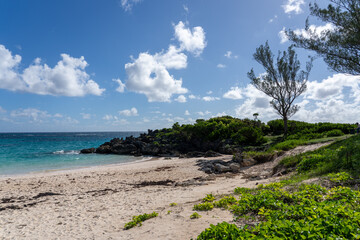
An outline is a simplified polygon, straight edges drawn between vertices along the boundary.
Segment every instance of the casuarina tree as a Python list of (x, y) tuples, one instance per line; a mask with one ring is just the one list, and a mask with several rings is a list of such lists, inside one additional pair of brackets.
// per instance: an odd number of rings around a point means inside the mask
[(296, 46), (314, 51), (323, 58), (330, 68), (337, 72), (344, 73), (348, 73), (356, 75), (360, 74), (360, 0), (330, 0), (331, 4), (328, 5), (327, 8), (320, 8), (318, 4), (310, 4), (310, 14), (327, 23), (329, 27), (325, 28), (321, 31), (317, 28), (310, 25), (308, 18), (306, 21), (305, 28), (306, 32), (299, 33), (298, 31), (286, 31), (287, 36)]
[(253, 69), (248, 73), (248, 77), (251, 79), (252, 83), (256, 88), (272, 98), (271, 105), (282, 118), (284, 122), (284, 136), (287, 136), (288, 129), (287, 125), (288, 119), (292, 116), (299, 110), (299, 106), (294, 104), (295, 99), (301, 95), (306, 89), (307, 80), (312, 67), (312, 59), (306, 65), (306, 70), (300, 70), (300, 62), (293, 48), (295, 46), (290, 46), (287, 51), (279, 52), (276, 60), (274, 60), (274, 55), (271, 51), (267, 41), (266, 44), (257, 48), (253, 58), (264, 67), (266, 73), (256, 76)]

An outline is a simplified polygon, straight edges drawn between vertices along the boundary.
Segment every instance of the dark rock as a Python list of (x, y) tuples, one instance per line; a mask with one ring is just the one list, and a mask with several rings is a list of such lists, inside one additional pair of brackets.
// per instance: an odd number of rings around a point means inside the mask
[(95, 152), (97, 153), (106, 154), (111, 153), (111, 149), (110, 145), (106, 145), (102, 144), (104, 145), (99, 146), (96, 150)]
[(229, 168), (230, 168), (232, 172), (237, 173), (235, 172), (239, 172), (241, 167), (240, 168), (240, 164), (236, 163), (230, 163)]
[(89, 148), (87, 149), (82, 149), (80, 152), (80, 153), (85, 154), (95, 153), (95, 150), (97, 149), (93, 148)]
[(243, 167), (247, 167), (252, 166), (258, 163), (257, 162), (257, 161), (252, 158), (245, 158), (247, 159), (242, 159), (240, 162), (240, 166)]
[(204, 155), (204, 157), (216, 157), (221, 156), (221, 154), (211, 150), (207, 151)]
[(219, 163), (215, 163), (214, 166), (215, 171), (218, 173), (222, 173), (231, 172), (231, 170), (229, 166), (225, 166), (225, 165)]
[(186, 154), (187, 159), (188, 158), (203, 157), (204, 155), (204, 153), (203, 152), (193, 151)]
[(117, 154), (131, 154), (133, 152), (137, 152), (137, 148), (138, 149), (134, 144), (116, 144), (111, 147), (111, 152)]

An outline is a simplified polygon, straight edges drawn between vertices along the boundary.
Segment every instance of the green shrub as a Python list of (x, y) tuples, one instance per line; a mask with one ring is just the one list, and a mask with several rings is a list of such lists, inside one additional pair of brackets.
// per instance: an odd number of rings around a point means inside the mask
[(211, 224), (209, 229), (208, 228), (200, 234), (197, 238), (197, 240), (230, 240), (241, 239), (240, 237), (244, 236), (243, 235), (242, 231), (234, 224), (230, 224), (226, 222), (221, 222), (223, 223), (220, 223), (215, 226)]
[(336, 129), (329, 131), (325, 132), (325, 135), (328, 137), (343, 136), (344, 134), (341, 130), (337, 129)]
[(133, 220), (125, 224), (124, 229), (126, 230), (134, 227), (138, 225), (141, 226), (142, 224), (142, 222), (155, 217), (158, 216), (158, 213), (154, 212), (150, 214), (146, 214), (146, 213), (141, 215), (135, 216), (132, 217)]
[(216, 199), (215, 198), (212, 194), (207, 194), (207, 195), (204, 199), (203, 197), (203, 202), (212, 202)]
[(232, 205), (231, 209), (234, 214), (240, 217), (249, 216), (260, 224), (238, 228), (236, 225), (223, 222), (215, 226), (211, 225), (200, 234), (197, 239), (308, 239), (359, 239), (360, 219), (360, 207), (358, 203), (360, 199), (360, 192), (342, 186), (333, 188), (329, 190), (316, 184), (302, 184), (289, 190), (284, 190), (285, 182), (266, 185), (262, 185), (258, 188), (246, 191), (238, 187), (241, 193), (238, 201)]
[(195, 205), (194, 204), (193, 210), (202, 211), (207, 211), (212, 210), (214, 206), (213, 205), (213, 204), (209, 202), (204, 202), (206, 203), (202, 203)]
[(266, 142), (267, 141), (264, 137), (260, 129), (253, 127), (243, 127), (231, 136), (231, 137), (236, 144), (249, 145), (260, 145)]
[(231, 196), (225, 196), (218, 201), (214, 202), (214, 206), (220, 208), (224, 208), (226, 209), (231, 205), (237, 202), (236, 198), (230, 195)]
[(177, 203), (170, 203), (170, 205), (171, 207), (176, 206), (177, 206)]
[(350, 180), (352, 180), (352, 178), (350, 174), (346, 172), (341, 172), (337, 173), (331, 173), (327, 175), (330, 181), (334, 183), (342, 183), (346, 182)]
[(287, 140), (283, 142), (281, 142), (272, 147), (272, 149), (279, 150), (281, 150), (286, 151), (294, 148), (300, 145), (302, 145), (306, 143), (304, 140)]
[(190, 219), (197, 219), (203, 217), (196, 212), (194, 212), (194, 213), (190, 215)]
[(296, 169), (300, 172), (304, 172), (317, 167), (319, 163), (320, 163), (326, 160), (327, 159), (326, 156), (319, 154), (312, 154), (304, 156), (298, 165), (298, 169)]

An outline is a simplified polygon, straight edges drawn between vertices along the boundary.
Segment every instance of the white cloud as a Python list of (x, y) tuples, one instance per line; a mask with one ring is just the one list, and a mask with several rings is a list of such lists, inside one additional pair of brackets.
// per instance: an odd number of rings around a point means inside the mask
[(183, 5), (183, 8), (187, 14), (189, 11), (189, 9), (187, 5)]
[(217, 66), (217, 68), (226, 68), (226, 65), (219, 63)]
[(134, 108), (128, 109), (126, 109), (118, 112), (120, 113), (118, 114), (129, 117), (132, 116), (138, 116), (138, 112), (136, 108), (132, 107)]
[(131, 10), (133, 6), (134, 5), (142, 0), (121, 0), (121, 4), (122, 8), (126, 11), (131, 11)]
[(199, 114), (197, 115), (203, 116), (211, 114), (211, 112), (210, 111), (206, 111), (204, 112), (200, 111), (196, 113)]
[(120, 85), (116, 88), (116, 92), (117, 91), (121, 93), (123, 93), (125, 90), (125, 84), (119, 79), (113, 79), (113, 81), (118, 83)]
[(61, 60), (56, 64), (54, 68), (49, 67), (47, 64), (41, 65), (41, 58), (36, 58), (33, 64), (24, 69), (23, 73), (18, 72), (17, 68), (21, 61), (21, 57), (18, 55), (12, 56), (11, 52), (2, 45), (0, 45), (0, 88), (1, 88), (13, 91), (22, 91), (42, 95), (65, 96), (69, 96), (73, 97), (84, 96), (88, 94), (97, 95), (101, 95), (106, 89), (100, 89), (98, 84), (90, 78), (90, 77), (85, 71), (86, 66), (88, 65), (84, 58), (85, 57), (74, 58), (66, 54), (61, 54)]
[(91, 114), (87, 113), (80, 113), (80, 115), (81, 115), (83, 119), (91, 119)]
[(148, 53), (140, 53), (137, 59), (133, 59), (133, 62), (125, 64), (125, 68), (128, 78), (128, 79), (125, 85), (128, 90), (146, 95), (149, 102), (170, 102), (171, 96), (174, 94), (184, 94), (188, 92), (188, 89), (182, 87), (182, 79), (176, 79), (170, 74), (168, 70), (173, 69), (183, 69), (187, 67), (187, 56), (182, 51), (186, 50), (197, 55), (201, 53), (206, 45), (204, 32), (201, 27), (197, 27), (193, 28), (193, 32), (180, 21), (174, 28), (176, 37), (180, 43), (180, 47), (178, 49), (175, 45), (170, 45), (167, 51), (158, 53), (152, 55)]
[(220, 100), (220, 98), (216, 97), (206, 96), (202, 98), (202, 100), (208, 102), (213, 101)]
[(243, 98), (242, 94), (242, 90), (238, 87), (231, 87), (231, 89), (222, 96), (225, 98), (232, 99), (236, 100), (241, 99)]
[(128, 76), (128, 81), (126, 82), (126, 86), (128, 90), (144, 94), (147, 96), (149, 102), (169, 102), (172, 95), (175, 94), (185, 94), (188, 90), (182, 87), (182, 79), (177, 80), (172, 76), (169, 73), (166, 67), (163, 62), (158, 60), (157, 55), (153, 56), (147, 53), (140, 53), (138, 58), (132, 63), (128, 63), (124, 66)]
[(283, 28), (278, 34), (278, 35), (280, 39), (280, 43), (282, 43), (282, 44), (288, 41), (288, 38), (285, 32), (285, 27), (283, 27)]
[(0, 106), (0, 113), (6, 113), (6, 110)]
[(187, 97), (190, 99), (200, 99), (200, 97), (198, 96), (196, 96), (192, 94)]
[(285, 12), (285, 13), (290, 14), (293, 12), (296, 14), (299, 14), (303, 12), (302, 7), (302, 5), (305, 5), (305, 1), (303, 0), (287, 0), (285, 4), (283, 5), (282, 6)]
[(187, 100), (185, 96), (184, 95), (180, 95), (174, 100), (181, 103), (183, 103), (187, 102)]
[(230, 59), (234, 58), (236, 59), (239, 57), (237, 55), (233, 55), (232, 51), (228, 51), (223, 55), (227, 58)]
[(38, 109), (32, 108), (29, 108), (25, 109), (13, 110), (10, 114), (11, 117), (15, 118), (22, 117), (29, 118), (34, 122), (41, 122), (45, 119), (50, 118), (51, 116), (47, 111), (43, 111)]
[(110, 114), (106, 114), (102, 119), (107, 121), (116, 120), (117, 120), (117, 117)]
[(176, 25), (174, 26), (175, 30), (175, 35), (176, 39), (180, 42), (180, 46), (181, 50), (185, 50), (192, 53), (196, 56), (199, 56), (202, 52), (206, 45), (207, 44), (205, 40), (205, 33), (202, 27), (198, 26), (193, 28), (192, 30), (188, 28), (186, 28), (185, 24), (181, 21)]
[(272, 99), (262, 92), (257, 90), (253, 85), (249, 84), (244, 88), (240, 90), (245, 100), (241, 105), (235, 108), (235, 115), (240, 118), (253, 118), (253, 113), (259, 113), (261, 119), (269, 119), (267, 120), (278, 118), (274, 110), (270, 104), (270, 102)]
[[(304, 29), (298, 29), (294, 30), (294, 33), (299, 36), (309, 39), (311, 34), (312, 34), (318, 37), (322, 37), (322, 36), (329, 31), (334, 31), (337, 29), (336, 28), (332, 23), (328, 23), (322, 26), (310, 25), (308, 31)], [(278, 35), (281, 40), (281, 43), (284, 43), (288, 41), (288, 39), (285, 33), (285, 26), (279, 33)]]
[(209, 90), (206, 94), (210, 95), (211, 94), (214, 92), (210, 90), (210, 92)]
[(188, 116), (191, 115), (189, 111), (187, 109), (184, 114), (184, 115)]
[(53, 117), (56, 118), (63, 118), (63, 115), (58, 113), (56, 113), (56, 115), (55, 113)]

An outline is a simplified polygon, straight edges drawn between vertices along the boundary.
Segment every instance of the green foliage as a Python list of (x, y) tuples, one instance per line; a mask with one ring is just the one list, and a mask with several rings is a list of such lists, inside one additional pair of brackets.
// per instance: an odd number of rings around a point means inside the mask
[(170, 203), (170, 205), (171, 207), (176, 206), (177, 206), (177, 203)]
[(337, 129), (336, 129), (329, 131), (325, 132), (325, 135), (328, 137), (343, 136), (344, 134), (341, 130)]
[(307, 34), (297, 34), (296, 31), (286, 31), (288, 38), (295, 43), (296, 46), (315, 51), (318, 55), (322, 56), (330, 68), (338, 72), (356, 75), (360, 74), (360, 57), (359, 38), (360, 26), (359, 22), (360, 2), (357, 0), (331, 0), (331, 4), (329, 4), (327, 8), (321, 8), (316, 3), (310, 6), (310, 14), (326, 23), (331, 23), (333, 27), (332, 29), (323, 29), (319, 35), (318, 31), (311, 28), (308, 19), (306, 20), (305, 29)]
[(325, 155), (317, 154), (309, 154), (305, 156), (304, 156), (298, 165), (298, 166), (297, 170), (300, 172), (304, 172), (309, 170), (312, 169), (316, 168), (318, 164), (327, 160), (327, 158)]
[(203, 217), (196, 212), (194, 212), (194, 213), (190, 215), (190, 219), (197, 219)]
[(147, 214), (146, 213), (141, 215), (135, 216), (132, 217), (132, 221), (129, 222), (125, 224), (124, 229), (127, 230), (134, 227), (138, 225), (141, 226), (142, 224), (142, 222), (155, 217), (158, 216), (158, 213), (154, 212), (153, 213)]
[(266, 142), (267, 141), (262, 134), (261, 130), (253, 127), (244, 127), (235, 133), (231, 135), (231, 137), (237, 145), (238, 144), (243, 145), (247, 145), (247, 143), (253, 143), (250, 145), (260, 145)]
[(229, 206), (237, 202), (236, 198), (230, 195), (231, 196), (225, 196), (218, 201), (214, 202), (214, 206), (219, 208), (223, 208), (227, 209), (228, 207)]
[[(350, 173), (354, 175), (360, 175), (360, 134), (352, 137), (336, 142), (328, 146), (319, 149), (314, 151), (304, 153), (300, 155), (285, 158), (281, 161), (279, 165), (286, 167), (293, 167), (298, 166), (298, 173), (310, 173), (314, 175), (320, 175), (329, 173), (334, 172), (345, 171)], [(286, 142), (280, 143), (280, 145), (286, 143)]]
[(303, 140), (286, 140), (286, 141), (278, 143), (271, 148), (275, 150), (279, 150), (286, 151), (292, 149), (300, 145), (303, 145), (307, 142)]
[(207, 195), (204, 199), (203, 197), (203, 202), (212, 202), (216, 199), (215, 198), (212, 194), (207, 194)]
[(349, 173), (345, 172), (339, 172), (337, 173), (331, 173), (327, 175), (330, 181), (334, 183), (338, 183), (338, 184), (346, 182), (353, 179)]
[(264, 67), (266, 73), (259, 77), (256, 75), (253, 69), (248, 73), (248, 76), (255, 87), (267, 95), (272, 98), (271, 105), (282, 118), (284, 121), (284, 134), (286, 137), (288, 129), (287, 120), (298, 111), (299, 107), (294, 104), (294, 100), (302, 94), (306, 89), (306, 83), (312, 67), (312, 60), (306, 64), (306, 70), (300, 70), (300, 62), (298, 59), (293, 46), (288, 47), (287, 51), (279, 52), (277, 59), (274, 59), (274, 56), (270, 49), (267, 41), (264, 45), (260, 45), (256, 50), (253, 56), (256, 61)]
[(240, 237), (242, 233), (240, 229), (234, 224), (230, 224), (226, 222), (221, 222), (223, 223), (220, 223), (215, 226), (211, 224), (209, 229), (208, 228), (200, 234), (197, 238), (197, 240), (227, 240), (244, 239)]
[[(289, 135), (286, 139), (303, 139), (305, 140), (318, 138), (334, 134), (337, 136), (344, 135), (337, 131), (333, 133), (332, 130), (340, 130), (343, 134), (348, 134), (355, 128), (354, 124), (329, 123), (325, 122), (315, 123), (311, 123), (296, 121), (288, 120)], [(279, 119), (275, 120), (272, 120), (267, 123), (270, 129), (270, 134), (276, 135), (283, 134), (283, 130), (284, 126), (283, 120)], [(341, 134), (337, 135), (336, 134)]]
[(285, 190), (286, 182), (280, 182), (267, 185), (261, 185), (254, 189), (237, 188), (240, 195), (239, 200), (231, 203), (230, 210), (238, 217), (245, 217), (248, 219), (253, 219), (261, 222), (256, 225), (239, 228), (236, 225), (223, 222), (215, 226), (212, 225), (201, 233), (197, 239), (308, 239), (359, 239), (360, 219), (360, 206), (358, 203), (360, 199), (360, 192), (341, 186), (329, 189), (330, 190), (315, 184), (304, 184)]
[(203, 203), (202, 203), (194, 205), (193, 210), (200, 211), (208, 211), (213, 209), (214, 207), (215, 206), (211, 203), (209, 202), (205, 202)]

